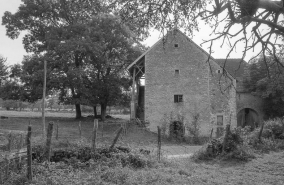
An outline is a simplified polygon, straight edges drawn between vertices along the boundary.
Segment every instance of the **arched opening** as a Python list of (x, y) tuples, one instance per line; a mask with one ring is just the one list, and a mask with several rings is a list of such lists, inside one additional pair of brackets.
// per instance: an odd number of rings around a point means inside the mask
[(237, 115), (237, 126), (240, 127), (250, 126), (253, 129), (259, 126), (259, 117), (258, 113), (254, 110), (249, 108), (245, 108), (241, 110), (240, 110)]
[(175, 121), (171, 123), (170, 126), (170, 137), (176, 139), (180, 140), (184, 138), (184, 127), (182, 122), (179, 121)]

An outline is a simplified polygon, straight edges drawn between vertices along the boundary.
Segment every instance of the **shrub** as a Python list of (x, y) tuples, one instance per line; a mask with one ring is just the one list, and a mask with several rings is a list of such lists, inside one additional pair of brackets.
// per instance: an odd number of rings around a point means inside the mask
[(283, 118), (276, 118), (274, 119), (273, 119), (265, 121), (264, 126), (264, 128), (271, 130), (273, 134), (276, 137), (274, 138), (279, 138), (284, 132), (284, 122)]

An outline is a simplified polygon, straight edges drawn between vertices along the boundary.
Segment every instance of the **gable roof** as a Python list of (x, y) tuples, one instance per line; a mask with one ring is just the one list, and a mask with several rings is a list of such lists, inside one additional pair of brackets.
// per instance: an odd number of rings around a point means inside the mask
[(243, 60), (240, 58), (228, 58), (226, 62), (226, 59), (215, 59), (215, 60), (220, 66), (225, 68), (234, 78), (238, 78), (243, 76), (246, 65), (247, 67), (247, 62)]
[[(140, 60), (143, 59), (146, 54), (163, 41), (163, 39), (167, 37), (167, 35), (174, 31), (177, 31), (178, 32), (185, 37), (188, 41), (192, 43), (199, 49), (209, 57), (210, 57), (211, 60), (218, 66), (222, 68), (222, 66), (216, 62), (214, 58), (202, 48), (194, 42), (186, 35), (181, 31), (179, 29), (175, 29), (171, 31), (168, 31), (168, 32), (165, 36), (160, 39), (151, 47), (145, 52), (140, 56), (132, 63), (126, 68), (128, 69), (126, 70), (131, 71), (131, 69), (135, 64), (139, 63)], [(229, 77), (233, 78), (234, 80), (235, 78), (225, 67), (225, 71), (227, 71)]]

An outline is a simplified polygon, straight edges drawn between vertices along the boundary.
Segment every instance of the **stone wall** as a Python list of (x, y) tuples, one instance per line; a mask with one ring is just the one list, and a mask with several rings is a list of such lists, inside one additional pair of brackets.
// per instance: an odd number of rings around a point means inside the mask
[(237, 113), (239, 113), (242, 109), (247, 108), (254, 109), (252, 110), (256, 111), (259, 117), (260, 121), (260, 124), (263, 120), (264, 115), (263, 110), (263, 100), (259, 97), (255, 96), (248, 92), (239, 92), (241, 93), (237, 93)]
[[(209, 65), (207, 62), (208, 56), (205, 52), (181, 33), (177, 30), (176, 35), (172, 32), (168, 34), (167, 39), (156, 44), (145, 56), (145, 120), (150, 122), (150, 130), (155, 132), (158, 126), (163, 126), (165, 133), (169, 127), (169, 122), (182, 120), (185, 126), (193, 121), (193, 117), (199, 114), (199, 121), (201, 128), (201, 135), (209, 136), (211, 128), (214, 128), (214, 120), (217, 114), (223, 114), (225, 118), (225, 122), (227, 122), (232, 111), (231, 119), (235, 120), (236, 111), (235, 108), (235, 88), (227, 88), (224, 94), (218, 91), (219, 83), (218, 79), (220, 79), (218, 75), (212, 75)], [(174, 103), (174, 95), (183, 95), (183, 102), (178, 103)], [(231, 81), (227, 76), (219, 82), (224, 83), (226, 88)], [(213, 73), (219, 67), (215, 62), (211, 61), (210, 64), (213, 65)], [(175, 70), (180, 70), (177, 76)], [(178, 43), (178, 47), (174, 46)]]

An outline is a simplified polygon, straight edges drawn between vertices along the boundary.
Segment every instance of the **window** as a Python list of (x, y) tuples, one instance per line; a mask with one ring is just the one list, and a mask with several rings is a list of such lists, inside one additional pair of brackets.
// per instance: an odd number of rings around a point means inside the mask
[(217, 124), (218, 126), (222, 126), (223, 124), (223, 115), (218, 115), (217, 118)]
[(174, 95), (174, 103), (184, 102), (183, 101), (183, 95)]
[(174, 44), (174, 47), (177, 48), (179, 47), (179, 44), (175, 43), (177, 44)]
[(221, 69), (218, 69), (217, 72), (219, 75), (221, 73)]
[(180, 72), (180, 70), (176, 69), (175, 72), (175, 76), (178, 76)]

